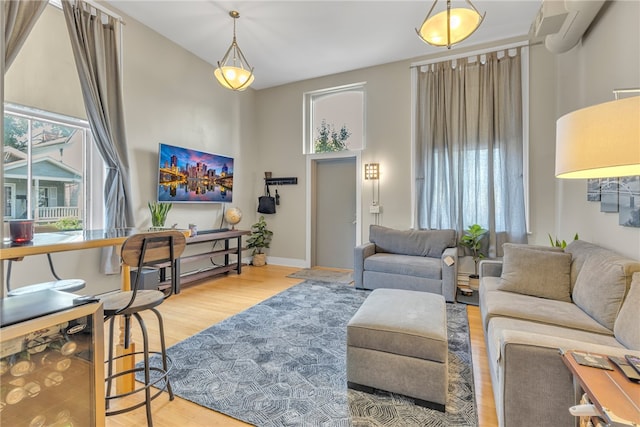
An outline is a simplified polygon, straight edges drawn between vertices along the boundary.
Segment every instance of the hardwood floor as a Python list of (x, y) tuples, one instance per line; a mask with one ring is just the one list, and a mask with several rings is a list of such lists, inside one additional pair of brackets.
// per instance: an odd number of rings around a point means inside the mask
[[(269, 265), (264, 267), (245, 266), (241, 275), (230, 274), (223, 277), (184, 288), (180, 294), (170, 297), (159, 308), (164, 318), (167, 347), (172, 345), (208, 327), (248, 308), (300, 282), (300, 280), (285, 277), (298, 269)], [(177, 397), (171, 402), (165, 393), (153, 401), (153, 421), (155, 427), (245, 426), (249, 425)], [(497, 425), (494, 403), (479, 312), (478, 307), (468, 306), (476, 396), (479, 420), (479, 426), (486, 427)], [(109, 427), (126, 427), (147, 425), (144, 407), (127, 413), (108, 417), (105, 424)], [(144, 315), (149, 335), (151, 348), (158, 348), (157, 331), (155, 317)], [(134, 331), (134, 342), (141, 342), (140, 338)]]

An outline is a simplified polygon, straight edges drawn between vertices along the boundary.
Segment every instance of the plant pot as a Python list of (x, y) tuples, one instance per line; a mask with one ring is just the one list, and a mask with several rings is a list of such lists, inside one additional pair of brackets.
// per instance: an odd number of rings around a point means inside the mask
[(473, 290), (478, 290), (479, 286), (479, 276), (474, 274), (470, 274), (472, 275), (469, 275), (469, 288), (471, 288)]
[(257, 253), (253, 255), (252, 265), (257, 266), (264, 266), (266, 263), (266, 254), (264, 253)]

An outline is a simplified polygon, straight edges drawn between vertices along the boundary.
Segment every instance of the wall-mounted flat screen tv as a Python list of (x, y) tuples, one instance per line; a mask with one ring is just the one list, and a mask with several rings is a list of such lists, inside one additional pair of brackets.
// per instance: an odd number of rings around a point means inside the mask
[(231, 203), (233, 196), (233, 184), (234, 162), (233, 158), (211, 153), (160, 143), (159, 148), (158, 179), (158, 201), (175, 203), (186, 202), (218, 202)]

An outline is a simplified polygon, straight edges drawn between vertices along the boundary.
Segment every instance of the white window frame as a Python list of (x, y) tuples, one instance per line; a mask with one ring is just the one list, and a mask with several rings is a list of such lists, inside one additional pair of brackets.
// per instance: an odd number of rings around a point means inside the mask
[(314, 110), (314, 102), (329, 95), (334, 95), (343, 92), (348, 92), (361, 91), (363, 96), (362, 115), (363, 132), (362, 137), (362, 146), (358, 149), (344, 151), (361, 151), (365, 149), (366, 145), (366, 103), (366, 82), (355, 83), (329, 88), (306, 92), (303, 95), (303, 135), (302, 142), (303, 146), (302, 153), (308, 155), (322, 155), (335, 153), (336, 152), (322, 153), (315, 153), (314, 148), (314, 128), (313, 124)]
[[(6, 220), (11, 218), (15, 218), (16, 200), (16, 185), (13, 183), (4, 183), (4, 194), (6, 198), (7, 190), (8, 189), (11, 196), (10, 199), (10, 203), (11, 209), (10, 216), (7, 216), (3, 214), (4, 219)], [(6, 202), (7, 200), (5, 198), (5, 204), (2, 208), (6, 208)]]
[[(91, 130), (88, 121), (56, 113), (15, 104), (5, 103), (3, 114), (9, 114), (22, 117), (28, 120), (39, 120), (79, 129), (82, 133), (83, 156), (82, 185), (82, 221), (84, 229), (101, 229), (104, 225), (104, 209), (101, 194), (106, 174), (104, 163), (95, 146)], [(29, 184), (27, 188), (27, 197), (28, 213), (35, 207), (30, 204), (37, 200), (33, 192), (33, 185)], [(30, 147), (28, 151), (29, 161), (28, 181), (31, 182), (31, 152)], [(15, 202), (12, 207), (15, 211)], [(10, 185), (4, 182), (5, 186)], [(13, 195), (15, 199), (15, 189)], [(98, 203), (93, 203), (94, 199)]]

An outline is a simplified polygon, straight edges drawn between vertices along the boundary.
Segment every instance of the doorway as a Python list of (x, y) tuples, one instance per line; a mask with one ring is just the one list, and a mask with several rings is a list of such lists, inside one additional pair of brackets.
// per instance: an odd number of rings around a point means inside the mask
[(358, 209), (359, 191), (357, 184), (358, 169), (356, 156), (319, 159), (314, 159), (311, 164), (312, 174), (311, 237), (310, 241), (311, 253), (311, 266), (353, 269), (353, 250), (358, 241), (359, 215)]

